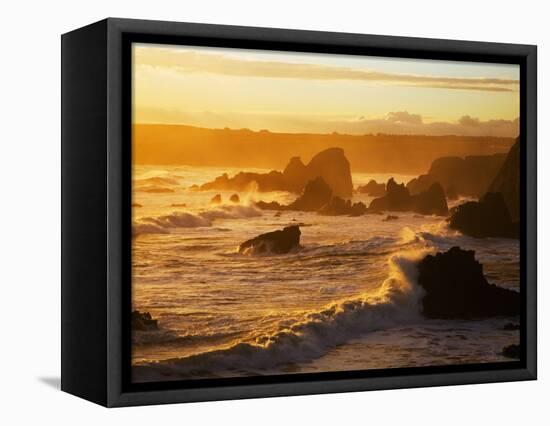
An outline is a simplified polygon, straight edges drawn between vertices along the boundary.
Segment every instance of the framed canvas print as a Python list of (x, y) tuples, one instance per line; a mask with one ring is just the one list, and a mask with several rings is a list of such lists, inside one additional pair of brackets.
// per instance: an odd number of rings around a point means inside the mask
[(62, 36), (62, 390), (107, 406), (118, 406), (536, 379), (536, 46), (118, 19), (107, 19)]

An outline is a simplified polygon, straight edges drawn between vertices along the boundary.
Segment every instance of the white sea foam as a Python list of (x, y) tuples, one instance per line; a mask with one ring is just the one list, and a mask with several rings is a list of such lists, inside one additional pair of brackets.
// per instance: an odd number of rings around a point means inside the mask
[(259, 336), (253, 341), (239, 343), (226, 348), (181, 358), (137, 364), (134, 368), (135, 379), (147, 381), (158, 379), (166, 380), (182, 378), (202, 370), (221, 376), (235, 369), (256, 373), (283, 365), (317, 358), (323, 355), (328, 349), (369, 332), (416, 321), (421, 321), (420, 302), (423, 290), (416, 284), (416, 263), (425, 253), (417, 251), (392, 256), (389, 261), (389, 276), (378, 289), (355, 298), (344, 300), (328, 305), (323, 309), (305, 314), (302, 319), (273, 333)]
[(133, 235), (136, 236), (142, 234), (162, 234), (169, 233), (171, 228), (188, 228), (211, 227), (216, 219), (237, 219), (261, 216), (262, 211), (253, 206), (231, 205), (223, 205), (215, 208), (204, 210), (197, 213), (193, 213), (185, 211), (174, 212), (170, 214), (152, 217), (146, 217), (137, 219), (133, 227)]
[(212, 221), (216, 219), (236, 219), (257, 217), (262, 215), (262, 211), (251, 205), (222, 205), (216, 208), (203, 211), (199, 213), (200, 217)]

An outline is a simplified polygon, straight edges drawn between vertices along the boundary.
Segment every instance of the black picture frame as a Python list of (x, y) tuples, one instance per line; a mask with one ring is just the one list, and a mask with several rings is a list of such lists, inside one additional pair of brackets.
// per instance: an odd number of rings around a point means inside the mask
[[(536, 276), (537, 253), (536, 234), (537, 46), (525, 45), (368, 35), (109, 18), (63, 35), (62, 44), (62, 390), (105, 406), (122, 406), (341, 392), (525, 380), (536, 379), (537, 341), (536, 301), (537, 283)], [(522, 305), (520, 338), (521, 360), (504, 363), (406, 368), (352, 372), (341, 372), (132, 384), (129, 379), (130, 358), (131, 266), (131, 64), (130, 47), (133, 42), (192, 45), (430, 59), (520, 64), (521, 214), (520, 264)]]

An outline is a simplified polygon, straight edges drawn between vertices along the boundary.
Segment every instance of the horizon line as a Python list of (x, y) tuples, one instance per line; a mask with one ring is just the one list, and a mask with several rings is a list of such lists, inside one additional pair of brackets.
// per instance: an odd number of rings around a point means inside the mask
[(132, 122), (132, 126), (136, 125), (165, 126), (169, 126), (188, 127), (196, 129), (222, 131), (247, 132), (265, 134), (288, 135), (308, 135), (331, 136), (362, 137), (400, 136), (440, 138), (441, 137), (481, 138), (514, 139), (520, 136), (518, 135), (512, 136), (473, 135), (450, 134), (434, 135), (416, 133), (386, 133), (382, 132), (358, 134), (337, 132), (338, 131), (328, 132), (306, 132), (274, 131), (267, 129), (254, 130), (254, 129), (243, 127), (244, 128), (218, 127), (207, 127), (181, 123), (147, 122)]

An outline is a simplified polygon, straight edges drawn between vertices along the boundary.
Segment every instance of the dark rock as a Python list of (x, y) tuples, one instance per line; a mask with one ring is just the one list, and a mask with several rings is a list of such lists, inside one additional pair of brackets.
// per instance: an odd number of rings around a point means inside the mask
[(321, 207), (318, 211), (318, 214), (331, 216), (338, 215), (346, 215), (351, 209), (351, 200), (345, 200), (339, 197), (335, 196), (330, 200), (330, 202)]
[(239, 195), (235, 193), (230, 196), (230, 201), (234, 203), (240, 203), (240, 199)]
[(259, 191), (273, 191), (286, 190), (286, 184), (282, 173), (277, 171), (273, 171), (266, 173), (240, 172), (236, 175), (230, 178), (226, 173), (220, 176), (216, 177), (214, 181), (208, 182), (200, 186), (200, 190), (224, 190), (245, 191), (251, 189), (256, 189)]
[(372, 179), (365, 185), (357, 187), (357, 192), (369, 195), (375, 197), (381, 197), (385, 195), (386, 191), (386, 185), (383, 183), (378, 183)]
[(278, 211), (287, 209), (287, 207), (275, 201), (267, 202), (263, 201), (259, 201), (255, 203), (256, 207), (263, 210), (274, 210)]
[(245, 253), (260, 254), (264, 253), (283, 254), (290, 252), (292, 250), (299, 248), (300, 238), (301, 233), (298, 225), (294, 225), (283, 228), (285, 229), (262, 234), (241, 244), (239, 247), (239, 253)]
[(520, 346), (518, 345), (513, 344), (503, 348), (502, 353), (503, 357), (511, 358), (520, 359), (521, 352), (520, 350)]
[(323, 178), (319, 177), (307, 183), (301, 196), (297, 198), (294, 202), (287, 206), (288, 209), (302, 211), (316, 211), (331, 201), (333, 193), (331, 189), (324, 180)]
[(406, 185), (406, 187), (409, 191), (411, 195), (414, 195), (427, 190), (433, 185), (436, 181), (434, 176), (428, 174), (424, 174), (410, 180)]
[(502, 193), (505, 202), (512, 220), (515, 221), (519, 221), (520, 209), (520, 178), (519, 174), (520, 168), (520, 149), (519, 136), (510, 150), (501, 168), (489, 187), (488, 192), (498, 192)]
[(216, 194), (211, 200), (210, 203), (213, 204), (220, 204), (222, 201), (221, 195), (220, 194)]
[(449, 221), (449, 226), (453, 229), (458, 230), (467, 235), (478, 238), (490, 237), (511, 238), (519, 238), (519, 223), (512, 221), (503, 197), (502, 193), (487, 193), (481, 198), (479, 202), (468, 202), (460, 205), (452, 209)]
[(277, 171), (272, 171), (268, 173), (259, 173), (241, 172), (231, 178), (226, 174), (219, 176), (213, 181), (204, 184), (199, 188), (203, 190), (226, 190), (241, 191), (249, 189), (253, 185), (257, 185), (257, 191), (287, 191), (301, 194), (309, 181), (322, 177), (332, 190), (334, 194), (343, 197), (351, 197), (353, 190), (352, 180), (349, 162), (341, 148), (330, 148), (317, 153), (306, 166), (299, 157), (292, 157), (283, 172)]
[(392, 215), (387, 215), (385, 219), (382, 220), (385, 221), (391, 221), (398, 220), (399, 218), (398, 216)]
[(360, 202), (352, 204), (350, 200), (345, 200), (338, 196), (334, 196), (331, 189), (322, 177), (318, 177), (307, 183), (302, 194), (293, 202), (288, 205), (282, 205), (275, 201), (270, 202), (260, 201), (256, 202), (257, 207), (264, 210), (273, 210), (280, 211), (284, 210), (305, 211), (316, 211), (320, 214), (325, 215), (346, 215), (357, 216), (367, 213), (367, 208), (364, 203)]
[(152, 318), (151, 314), (148, 312), (141, 312), (136, 310), (132, 312), (131, 317), (132, 330), (137, 331), (147, 331), (158, 330), (158, 320)]
[(443, 216), (448, 214), (448, 208), (446, 198), (443, 189), (439, 183), (433, 183), (427, 191), (421, 192), (411, 197), (412, 201), (411, 202), (412, 206), (411, 210), (417, 213), (425, 215), (438, 215)]
[(364, 214), (366, 214), (367, 210), (368, 210), (366, 205), (364, 203), (360, 202), (355, 202), (357, 203), (353, 203), (351, 207), (350, 216), (360, 216)]
[(444, 187), (454, 185), (458, 194), (478, 197), (486, 192), (505, 160), (505, 154), (496, 154), (485, 156), (466, 156), (465, 158), (455, 157), (445, 157), (437, 159), (433, 162), (428, 173), (431, 176)]
[(330, 148), (320, 152), (313, 157), (307, 166), (308, 174), (307, 179), (304, 183), (305, 185), (309, 181), (321, 176), (331, 189), (334, 195), (344, 198), (352, 196), (353, 188), (350, 165), (341, 148)]
[(138, 203), (132, 203), (131, 207), (138, 208), (142, 207), (142, 205)]
[(342, 215), (359, 216), (366, 213), (367, 209), (366, 205), (361, 202), (354, 203), (352, 204), (350, 200), (345, 200), (339, 197), (334, 196), (329, 203), (326, 204), (318, 210), (318, 214), (332, 216)]
[(388, 211), (412, 211), (420, 214), (427, 215), (435, 214), (438, 215), (446, 215), (448, 211), (445, 195), (441, 187), (438, 183), (432, 184), (427, 191), (421, 192), (412, 197), (404, 184), (397, 184), (392, 177), (386, 185), (386, 196), (374, 199), (369, 206), (369, 211), (375, 212)]
[(304, 187), (307, 182), (310, 175), (308, 168), (303, 163), (300, 157), (292, 157), (283, 172), (283, 176), (286, 183), (286, 188), (289, 192), (293, 192), (298, 193), (302, 192)]
[(417, 178), (413, 179), (407, 183), (407, 187), (412, 195), (425, 191), (434, 183), (440, 183), (445, 189), (453, 186), (457, 195), (478, 197), (486, 192), (497, 175), (505, 160), (505, 154), (492, 154), (494, 155), (467, 156), (463, 158), (459, 157), (442, 157), (433, 161), (427, 174), (421, 175)]
[(475, 252), (454, 247), (446, 251), (424, 257), (418, 264), (418, 284), (426, 291), (422, 300), (423, 314), (429, 318), (440, 318), (444, 319), (459, 318), (463, 319), (499, 316), (514, 316), (520, 314), (520, 294), (514, 291), (502, 288), (488, 283), (483, 273), (483, 267), (475, 258)]
[(520, 328), (520, 324), (508, 323), (504, 325), (503, 330), (510, 330), (508, 331), (519, 330)]
[(457, 200), (458, 198), (458, 194), (455, 186), (451, 184), (451, 185), (448, 186), (445, 192), (446, 196), (448, 200)]
[(406, 211), (410, 209), (411, 205), (411, 197), (409, 192), (406, 188), (404, 184), (397, 184), (392, 177), (387, 181), (386, 190), (386, 194), (385, 196), (374, 199), (369, 206), (369, 210), (378, 211), (384, 211), (388, 210), (399, 211)]

